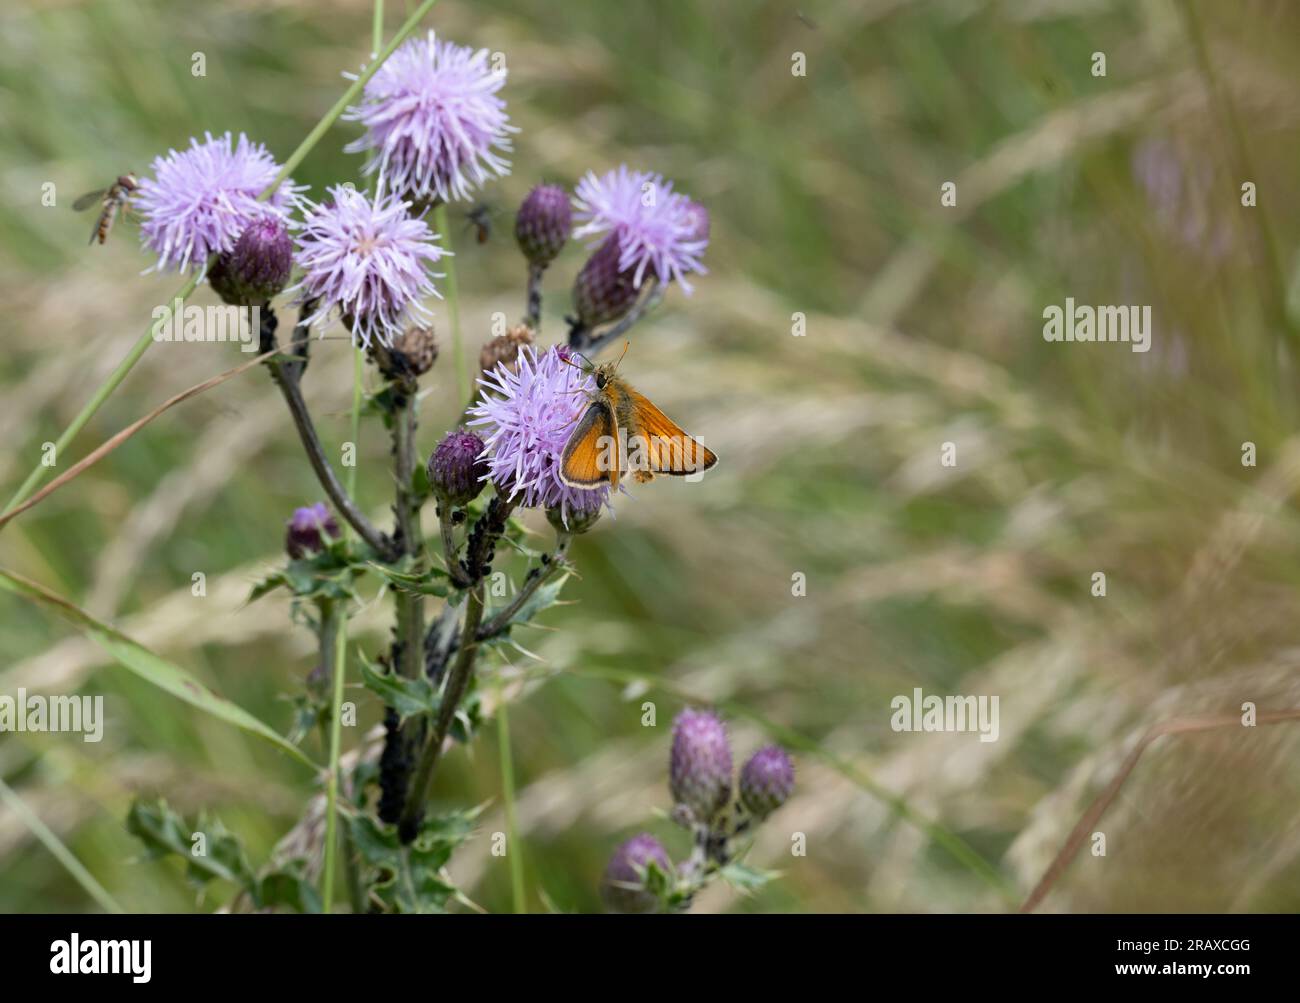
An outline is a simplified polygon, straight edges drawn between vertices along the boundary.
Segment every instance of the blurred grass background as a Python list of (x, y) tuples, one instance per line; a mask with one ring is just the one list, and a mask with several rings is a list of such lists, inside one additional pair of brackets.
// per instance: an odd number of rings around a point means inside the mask
[[(546, 662), (506, 665), (530, 908), (596, 909), (599, 873), (617, 841), (648, 826), (679, 856), (686, 841), (664, 818), (669, 724), (684, 692), (751, 710), (795, 731), (970, 844), (1001, 876), (1000, 891), (821, 757), (801, 751), (797, 795), (762, 829), (752, 859), (786, 873), (753, 899), (712, 888), (699, 911), (1007, 910), (1021, 900), (1144, 728), (1178, 714), (1299, 707), (1296, 392), (1300, 7), (1286, 2), (895, 0), (606, 4), (442, 0), (428, 20), (440, 35), (507, 54), (509, 111), (519, 127), (513, 174), (484, 197), (509, 210), (538, 179), (565, 181), (624, 163), (661, 171), (713, 212), (708, 275), (637, 328), (624, 370), (636, 385), (720, 452), (723, 465), (704, 482), (642, 488), (575, 548), (581, 578), (524, 643)], [(338, 95), (369, 49), (370, 3), (359, 0), (206, 3), (69, 1), (8, 4), (0, 15), (1, 221), (0, 479), (6, 498), (178, 284), (151, 273), (128, 225), (103, 249), (84, 245), (92, 221), (67, 210), (74, 198), (204, 131), (245, 131), (283, 159)], [(93, 610), (280, 729), (313, 658), (313, 640), (276, 597), (242, 608), (251, 581), (278, 559), (287, 514), (320, 496), (278, 396), (258, 370), (180, 407), (0, 535), (0, 562)], [(142, 862), (122, 823), (133, 793), (162, 793), (187, 813), (208, 806), (263, 859), (297, 819), (314, 783), (284, 757), (140, 683), (46, 613), (0, 593), (0, 690), (105, 693), (109, 722), (100, 746), (62, 736), (0, 735), (0, 774), (129, 910), (195, 909), (179, 868)], [(1293, 910), (1300, 906), (1300, 725), (1165, 738), (1148, 751), (1103, 822), (1108, 856), (1079, 856), (1043, 906), (1060, 910)], [(485, 834), (504, 828), (495, 740), (449, 756), (435, 795), (441, 805), (491, 801), (481, 834), (451, 868), (473, 900), (496, 912), (509, 909), (509, 873)], [(72, 446), (78, 457), (167, 396), (244, 359), (230, 346), (156, 346)], [(486, 247), (455, 231), (463, 324), (471, 358), (495, 311), (521, 312), (523, 272), (506, 217)], [(0, 910), (87, 910), (91, 900), (12, 814), (0, 809)], [(1089, 304), (1151, 304), (1153, 350), (1043, 342), (1042, 309), (1070, 297)], [(889, 700), (918, 686), (930, 694), (999, 694), (1001, 738), (891, 732)], [(333, 340), (316, 352), (305, 386), (328, 443), (347, 439), (351, 356)], [(426, 454), (457, 413), (443, 307), (436, 309), (445, 351), (424, 404), (419, 443)], [(314, 188), (356, 176), (361, 160), (341, 153), (354, 127), (338, 125), (295, 174)], [(361, 499), (387, 521), (387, 442), (371, 427), (361, 445)], [(544, 338), (558, 338), (580, 252), (570, 248), (548, 275)], [(372, 656), (386, 642), (387, 612), (372, 609), (356, 623)], [(738, 759), (764, 739), (747, 717), (732, 715)], [(670, 689), (621, 688), (588, 672), (637, 673)], [(356, 688), (364, 727), (378, 720), (374, 701)], [(231, 891), (215, 885), (197, 908), (221, 907)], [(1259, 207), (1240, 206), (1241, 181), (1257, 184)], [(939, 206), (942, 182), (957, 182), (957, 207)], [(657, 702), (658, 727), (641, 727), (643, 700)], [(1107, 597), (1090, 595), (1092, 572), (1108, 574)], [(956, 443), (957, 467), (939, 465), (941, 443)], [(207, 574), (207, 597), (190, 596), (193, 572)], [(40, 205), (44, 182), (57, 184), (58, 207)], [(807, 857), (790, 856), (793, 832), (807, 835)], [(1244, 441), (1258, 446), (1258, 467), (1242, 467)], [(190, 76), (193, 52), (206, 54), (207, 77)], [(1093, 52), (1107, 53), (1107, 76), (1091, 76)], [(791, 597), (793, 573), (807, 574), (807, 597)], [(807, 55), (807, 77), (790, 74), (794, 51)], [(793, 313), (806, 314), (807, 336), (791, 337)], [(388, 0), (390, 34), (404, 4)]]

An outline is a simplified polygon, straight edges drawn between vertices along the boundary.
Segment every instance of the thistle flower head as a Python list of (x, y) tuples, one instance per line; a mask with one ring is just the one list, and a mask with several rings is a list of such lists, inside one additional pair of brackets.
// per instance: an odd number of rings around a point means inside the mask
[(583, 325), (589, 328), (621, 319), (637, 301), (638, 293), (633, 273), (620, 267), (621, 254), (617, 236), (609, 236), (589, 257), (575, 279), (572, 295), (576, 314)]
[(657, 895), (643, 888), (643, 875), (651, 861), (666, 874), (672, 875), (672, 863), (660, 841), (648, 833), (642, 833), (627, 840), (616, 849), (607, 865), (602, 882), (602, 897), (611, 912), (637, 914), (654, 912), (660, 904)]
[(269, 301), (287, 285), (292, 269), (293, 242), (283, 220), (273, 213), (267, 212), (251, 220), (229, 251), (221, 253), (209, 276), (209, 283), (225, 302), (238, 305), (260, 305)]
[(438, 238), (423, 219), (408, 215), (409, 204), (392, 194), (377, 193), (373, 198), (346, 185), (329, 188), (331, 201), (318, 205), (301, 198), (304, 215), (297, 238), (299, 263), (304, 275), (294, 290), (300, 290), (299, 302), (315, 301), (316, 309), (307, 320), (309, 324), (325, 324), (335, 313), (343, 317), (354, 337), (367, 347), (373, 337), (386, 346), (401, 333), (407, 318), (426, 324), (430, 317), (420, 301), (427, 294), (439, 295), (427, 266), (449, 253), (434, 242)]
[(488, 472), (488, 465), (481, 457), (484, 443), (479, 436), (464, 429), (457, 429), (447, 434), (431, 454), (427, 466), (428, 479), (438, 497), (453, 507), (464, 506), (482, 491)]
[(206, 132), (202, 143), (192, 137), (189, 148), (181, 152), (171, 149), (165, 157), (156, 157), (152, 165), (154, 177), (142, 179), (132, 202), (142, 216), (141, 235), (145, 247), (158, 255), (157, 269), (185, 271), (203, 266), (212, 253), (230, 251), (249, 223), (269, 212), (282, 216), (291, 196), (299, 189), (286, 180), (265, 203), (258, 203), (258, 195), (273, 182), (281, 169), (263, 145), (251, 142), (242, 132), (236, 141), (229, 132), (217, 138)]
[(572, 227), (572, 212), (568, 194), (560, 185), (536, 185), (521, 204), (516, 217), (516, 239), (523, 253), (530, 263), (544, 267), (556, 258), (568, 240)]
[(742, 767), (739, 786), (740, 798), (745, 807), (757, 817), (762, 818), (774, 811), (787, 801), (793, 790), (795, 777), (793, 763), (784, 749), (774, 744), (758, 749)]
[(733, 770), (732, 754), (725, 725), (717, 715), (709, 711), (687, 708), (675, 718), (670, 763), (670, 790), (675, 803), (687, 805), (698, 822), (707, 823), (730, 800)]
[(489, 476), (499, 491), (513, 499), (520, 495), (522, 505), (560, 509), (562, 521), (567, 524), (569, 513), (590, 513), (608, 501), (608, 487), (586, 490), (566, 485), (559, 476), (561, 454), (595, 386), (591, 377), (566, 361), (567, 355), (553, 347), (539, 354), (531, 345), (523, 345), (513, 369), (501, 364), (477, 380), (483, 390), (469, 413), (475, 417), (467, 425), (483, 428)]
[(498, 365), (503, 364), (513, 369), (522, 346), (533, 344), (535, 337), (535, 332), (527, 323), (522, 323), (513, 326), (507, 330), (505, 334), (497, 335), (488, 340), (481, 348), (479, 358), (479, 367), (481, 372), (489, 372)]
[(309, 506), (297, 508), (286, 525), (286, 550), (291, 559), (297, 559), (320, 552), (328, 542), (327, 537), (337, 539), (340, 535), (340, 529), (334, 517), (323, 502)]
[(381, 369), (389, 378), (400, 379), (408, 377), (418, 377), (428, 372), (437, 360), (439, 348), (433, 325), (409, 325), (401, 335), (393, 338), (389, 347), (372, 344), (372, 353)]
[(431, 31), (426, 39), (413, 38), (400, 46), (366, 84), (361, 103), (345, 112), (344, 119), (361, 122), (368, 132), (345, 148), (346, 152), (371, 152), (365, 174), (381, 171), (392, 190), (411, 200), (464, 200), (491, 178), (509, 175), (509, 162), (497, 153), (511, 151), (510, 133), (518, 130), (509, 124), (505, 101), (496, 95), (506, 81), (506, 71), (491, 69), (487, 49), (477, 50), (437, 40)]
[(656, 173), (632, 171), (624, 165), (599, 177), (591, 171), (578, 183), (574, 192), (578, 219), (582, 224), (574, 233), (578, 237), (611, 233), (618, 238), (619, 270), (631, 273), (633, 284), (638, 289), (649, 269), (663, 285), (676, 279), (688, 294), (692, 290), (685, 276), (692, 272), (705, 272), (701, 259), (708, 243), (707, 212), (701, 227), (700, 207), (686, 196), (672, 190), (672, 184)]

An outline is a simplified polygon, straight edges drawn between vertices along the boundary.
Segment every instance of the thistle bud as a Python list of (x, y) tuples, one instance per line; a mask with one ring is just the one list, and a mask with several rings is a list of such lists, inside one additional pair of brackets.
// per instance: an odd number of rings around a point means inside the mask
[(610, 912), (640, 914), (654, 912), (659, 908), (659, 897), (642, 887), (642, 873), (652, 860), (665, 874), (672, 874), (672, 864), (664, 847), (655, 837), (647, 833), (642, 833), (624, 842), (616, 849), (607, 866), (602, 883), (602, 896)]
[(374, 360), (384, 374), (391, 379), (407, 379), (425, 374), (432, 368), (438, 357), (439, 350), (433, 327), (413, 325), (386, 345), (380, 343), (379, 339), (372, 340), (368, 349), (369, 356)]
[(480, 352), (479, 362), (480, 370), (484, 372), (490, 372), (503, 362), (508, 368), (514, 368), (521, 346), (533, 344), (535, 332), (526, 324), (520, 324), (509, 328), (506, 334), (493, 337), (484, 344)]
[(394, 340), (390, 350), (401, 355), (410, 371), (417, 375), (422, 375), (432, 368), (438, 356), (438, 346), (432, 326), (411, 326), (401, 336)]
[(598, 498), (596, 502), (590, 509), (583, 509), (572, 506), (552, 506), (546, 510), (547, 520), (556, 532), (577, 535), (587, 532), (596, 524), (602, 514), (602, 508)]
[(247, 306), (263, 305), (285, 288), (291, 275), (293, 242), (283, 222), (274, 215), (266, 214), (255, 219), (245, 228), (230, 251), (220, 254), (208, 277), (210, 285), (227, 304)]
[(710, 711), (688, 709), (675, 718), (670, 763), (670, 790), (675, 803), (687, 805), (698, 821), (707, 824), (730, 800), (733, 771), (732, 755), (725, 726), (720, 718)]
[(289, 556), (294, 560), (320, 553), (328, 543), (328, 538), (337, 539), (341, 534), (337, 522), (324, 503), (317, 503), (311, 506), (297, 508), (287, 523), (285, 548)]
[(569, 196), (563, 188), (557, 185), (537, 185), (521, 203), (516, 218), (516, 237), (521, 250), (530, 263), (544, 268), (556, 258), (568, 239), (572, 227)]
[(632, 271), (619, 271), (620, 249), (617, 235), (612, 235), (604, 241), (583, 266), (576, 279), (573, 290), (573, 300), (579, 320), (588, 328), (617, 320), (624, 316), (637, 300), (638, 291), (634, 284)]
[(768, 745), (755, 752), (742, 768), (739, 786), (740, 799), (745, 808), (760, 819), (769, 815), (787, 801), (794, 788), (794, 767), (789, 755), (780, 746)]
[(430, 455), (427, 467), (428, 479), (435, 493), (443, 503), (455, 507), (462, 507), (479, 495), (486, 484), (481, 478), (486, 477), (489, 469), (486, 460), (478, 459), (483, 449), (483, 441), (475, 434), (463, 429), (457, 429), (447, 434)]

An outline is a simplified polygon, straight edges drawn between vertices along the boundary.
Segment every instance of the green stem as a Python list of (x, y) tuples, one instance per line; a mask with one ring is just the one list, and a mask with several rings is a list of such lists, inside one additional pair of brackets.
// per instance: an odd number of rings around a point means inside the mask
[[(153, 342), (153, 333), (156, 323), (166, 324), (170, 321), (174, 302), (178, 299), (182, 301), (193, 292), (201, 278), (201, 273), (195, 273), (165, 304), (167, 315), (160, 321), (151, 323), (149, 328), (134, 344), (127, 354), (55, 442), (55, 458), (61, 455), (70, 443), (80, 432), (106, 400), (117, 388)], [(27, 499), (53, 469), (38, 462), (6, 506), (6, 512), (15, 508)]]
[(372, 42), (372, 50), (377, 53), (382, 45), (383, 36), (384, 4), (383, 0), (375, 0), (373, 7)]
[[(387, 59), (418, 25), (437, 0), (423, 0), (376, 59), (360, 73), (356, 80), (311, 131), (285, 163), (278, 175), (259, 197), (264, 200), (270, 197), (301, 163)], [(109, 396), (114, 392), (151, 344), (155, 321), (138, 341), (55, 442), (56, 456), (66, 448)], [(22, 503), (39, 484), (51, 469), (38, 462), (6, 507), (7, 511)], [(172, 302), (177, 299), (183, 300), (194, 291), (206, 272), (206, 268), (188, 279), (183, 286), (166, 301), (169, 316)], [(454, 292), (454, 278), (449, 288)]]
[[(363, 350), (357, 346), (354, 350), (353, 385), (353, 392), (351, 414), (351, 439), (355, 451), (359, 449), (361, 411), (363, 400), (363, 383), (364, 361)], [(355, 462), (346, 472), (348, 494), (351, 498), (355, 496), (357, 469)]]
[(0, 779), (0, 799), (30, 830), (37, 838), (66, 869), (84, 890), (108, 913), (122, 914), (126, 911), (116, 901), (98, 882), (55, 834), (4, 781)]
[[(457, 384), (461, 399), (469, 399), (471, 385), (466, 367), (460, 326), (458, 304), (458, 290), (454, 257), (449, 255), (445, 260), (445, 300), (447, 304), (451, 322), (454, 366), (456, 371)], [(451, 235), (445, 203), (439, 203), (435, 210), (435, 226), (441, 237), (442, 246), (449, 252), (452, 250)]]
[(326, 794), (326, 832), (321, 894), (324, 914), (331, 911), (337, 851), (336, 841), (337, 809), (339, 786), (339, 764), (341, 740), (341, 708), (344, 693), (346, 662), (346, 621), (334, 602), (322, 607), (321, 643), (324, 655), (327, 650), (333, 655), (332, 691), (329, 731), (329, 761)]
[(508, 856), (510, 872), (513, 910), (515, 914), (525, 914), (527, 910), (524, 887), (523, 850), (518, 831), (514, 776), (507, 703), (504, 684), (499, 687), (497, 717), (497, 726), (502, 789), (508, 841)]
[(317, 124), (284, 164), (278, 175), (261, 195), (262, 199), (268, 198), (294, 171), (334, 123), (361, 92), (365, 86), (387, 59), (418, 25), (420, 21), (435, 4), (437, 0), (423, 0), (373, 62), (363, 70), (335, 104)]

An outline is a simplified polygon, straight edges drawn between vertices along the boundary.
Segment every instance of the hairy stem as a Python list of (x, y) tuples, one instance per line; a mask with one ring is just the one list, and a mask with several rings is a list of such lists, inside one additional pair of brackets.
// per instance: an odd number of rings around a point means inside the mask
[[(490, 570), (497, 542), (504, 533), (515, 504), (497, 495), (492, 498), (486, 510), (470, 532), (463, 569), (471, 583), (467, 595), (465, 616), (451, 669), (446, 674), (438, 715), (433, 732), (425, 742), (399, 826), (399, 837), (408, 844), (417, 836), (440, 755), (452, 722), (472, 676), (479, 643), (477, 636), (484, 610), (483, 580)], [(440, 666), (429, 666), (440, 672)]]
[(448, 503), (440, 501), (438, 507), (438, 513), (441, 539), (446, 567), (451, 580), (459, 587), (466, 587), (469, 583), (464, 580), (458, 557), (458, 548), (454, 539), (453, 507)]
[(659, 284), (656, 278), (650, 277), (646, 282), (641, 295), (638, 300), (625, 316), (615, 324), (598, 334), (575, 320), (572, 324), (569, 336), (570, 346), (585, 354), (596, 355), (605, 345), (622, 336), (661, 302), (664, 295), (664, 287)]
[(561, 532), (554, 553), (543, 558), (543, 564), (530, 571), (523, 585), (508, 606), (492, 616), (480, 629), (477, 636), (480, 641), (496, 636), (505, 630), (519, 611), (537, 590), (563, 568), (572, 539), (571, 534)]
[(530, 262), (528, 273), (526, 310), (525, 321), (533, 330), (535, 334), (540, 334), (540, 326), (542, 302), (542, 282), (546, 266)]
[[(367, 544), (386, 560), (394, 560), (398, 555), (394, 543), (373, 526), (356, 505), (339, 480), (325, 454), (299, 386), (301, 375), (307, 361), (307, 331), (300, 325), (295, 334), (295, 360), (276, 355), (267, 361), (272, 378), (284, 396), (305, 451), (321, 485), (339, 513)], [(275, 314), (268, 306), (262, 312), (262, 351), (275, 347)], [(308, 313), (308, 304), (303, 304), (302, 317)]]
[(455, 714), (473, 673), (478, 643), (475, 638), (483, 612), (483, 586), (480, 581), (468, 593), (459, 649), (446, 681), (433, 731), (426, 742), (412, 782), (407, 804), (399, 826), (399, 836), (404, 843), (410, 843), (418, 833), (438, 762)]

